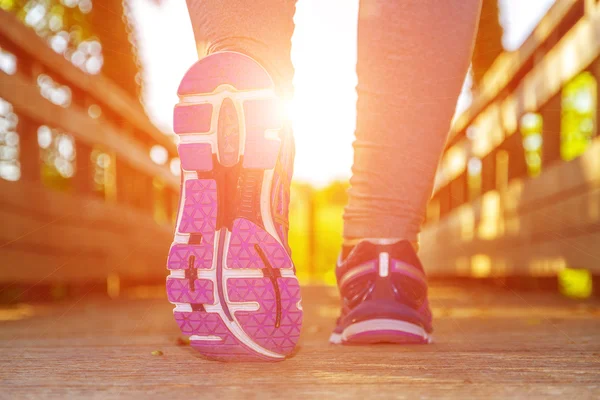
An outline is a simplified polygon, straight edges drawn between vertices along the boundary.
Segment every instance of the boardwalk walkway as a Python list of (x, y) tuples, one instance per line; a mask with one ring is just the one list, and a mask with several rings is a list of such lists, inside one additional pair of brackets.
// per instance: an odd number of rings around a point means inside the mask
[[(259, 398), (429, 398), (452, 397), (467, 398), (514, 397), (545, 398), (552, 395), (579, 399), (600, 397), (600, 304), (597, 300), (584, 302), (565, 299), (550, 293), (517, 292), (486, 287), (460, 289), (447, 284), (436, 284), (432, 289), (432, 301), (436, 317), (436, 343), (430, 346), (409, 346), (339, 347), (328, 345), (326, 340), (337, 312), (335, 294), (331, 289), (309, 288), (304, 289), (306, 318), (300, 349), (295, 357), (282, 363), (232, 365), (208, 361), (196, 355), (190, 347), (178, 342), (178, 330), (170, 315), (171, 307), (158, 291), (139, 289), (118, 300), (84, 298), (77, 302), (54, 305), (25, 305), (0, 311), (0, 318), (14, 320), (0, 322), (0, 398), (38, 397), (51, 398), (81, 397), (90, 398)], [(161, 356), (150, 354), (156, 350), (163, 351)]]

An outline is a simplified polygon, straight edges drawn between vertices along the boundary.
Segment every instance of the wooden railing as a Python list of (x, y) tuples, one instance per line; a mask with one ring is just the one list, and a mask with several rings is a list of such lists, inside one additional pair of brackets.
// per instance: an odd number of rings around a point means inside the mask
[[(600, 139), (598, 135), (600, 64), (600, 4), (596, 1), (568, 0), (556, 2), (529, 38), (518, 51), (501, 55), (485, 76), (470, 108), (456, 120), (437, 178), (437, 187), (428, 211), (428, 220), (421, 236), (422, 258), (432, 275), (494, 276), (523, 275), (554, 275), (566, 268), (581, 268), (600, 274)], [(566, 156), (565, 90), (581, 77), (589, 81), (594, 95), (589, 97), (587, 127), (592, 133), (582, 142), (586, 149), (576, 158)], [(523, 116), (539, 118), (540, 122), (534, 159), (536, 165), (526, 162), (530, 149), (525, 149), (527, 130), (524, 126)]]
[[(7, 72), (0, 69), (0, 98), (10, 105), (18, 118), (16, 129), (19, 138), (18, 157), (19, 173), (9, 180), (0, 179), (0, 285), (11, 282), (39, 285), (68, 281), (89, 282), (104, 282), (117, 279), (155, 280), (164, 278), (165, 257), (171, 240), (173, 216), (177, 209), (179, 178), (169, 169), (169, 161), (176, 160), (176, 147), (172, 140), (153, 126), (144, 113), (139, 102), (105, 77), (87, 75), (51, 49), (40, 37), (10, 14), (0, 10), (0, 49), (16, 58), (16, 67)], [(56, 173), (57, 169), (44, 156), (52, 136), (48, 132), (67, 138), (66, 145), (74, 144), (74, 153), (70, 148), (66, 150), (73, 160), (63, 177)], [(53, 102), (43, 96), (39, 77), (69, 88), (71, 101)], [(162, 147), (163, 159), (156, 162), (151, 159), (150, 150), (157, 145)]]
[[(165, 147), (173, 158), (177, 155), (174, 142), (152, 125), (143, 111), (139, 103), (111, 81), (100, 76), (91, 76), (74, 67), (71, 63), (48, 47), (32, 30), (26, 27), (12, 15), (0, 10), (0, 46), (17, 56), (17, 72), (13, 75), (0, 74), (0, 85), (2, 97), (14, 105), (20, 115), (62, 128), (84, 142), (103, 145), (115, 151), (130, 163), (152, 176), (160, 176), (171, 187), (178, 188), (179, 181), (166, 167), (156, 166), (148, 156), (150, 147), (157, 143)], [(74, 95), (71, 107), (65, 108), (53, 104), (41, 96), (36, 80), (41, 73), (47, 73), (54, 79), (69, 86)], [(89, 117), (87, 109), (92, 104), (100, 105), (102, 117), (98, 120)]]

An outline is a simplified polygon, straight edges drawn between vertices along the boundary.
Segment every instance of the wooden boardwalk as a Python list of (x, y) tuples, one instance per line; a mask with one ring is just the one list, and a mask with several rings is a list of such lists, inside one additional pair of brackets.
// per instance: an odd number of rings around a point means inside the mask
[[(402, 346), (340, 347), (327, 344), (328, 335), (337, 314), (335, 290), (311, 287), (303, 290), (306, 317), (300, 349), (292, 359), (275, 364), (229, 364), (207, 361), (179, 340), (178, 329), (171, 317), (171, 308), (158, 289), (140, 288), (123, 294), (119, 300), (85, 297), (76, 301), (53, 305), (22, 305), (0, 309), (0, 386), (0, 398), (42, 397), (47, 398), (83, 397), (88, 398), (255, 398), (429, 398), (452, 397), (462, 398), (511, 397), (545, 398), (551, 396), (579, 399), (600, 397), (600, 304), (597, 300), (587, 301), (568, 300), (550, 293), (517, 292), (478, 286), (462, 289), (446, 284), (433, 284), (431, 296), (436, 321), (435, 344), (428, 346)], [(152, 355), (158, 349), (164, 355)]]

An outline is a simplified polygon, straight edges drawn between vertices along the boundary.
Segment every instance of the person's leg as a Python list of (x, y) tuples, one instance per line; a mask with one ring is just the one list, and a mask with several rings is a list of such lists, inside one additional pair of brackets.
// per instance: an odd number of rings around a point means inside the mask
[(346, 240), (365, 238), (398, 238), (415, 243), (424, 217), (427, 203), (431, 195), (437, 165), (446, 140), (459, 93), (469, 66), (479, 13), (481, 0), (438, 1), (434, 0), (361, 0), (358, 27), (358, 94), (355, 151), (348, 205), (344, 215), (344, 236)]
[(247, 55), (255, 59), (270, 73), (281, 95), (287, 98), (291, 95), (294, 70), (291, 60), (291, 39), (294, 29), (293, 17), (295, 12), (296, 0), (186, 0), (196, 41), (199, 56), (203, 57), (218, 51), (236, 51)]
[(427, 343), (431, 342), (432, 320), (427, 297), (427, 285), (424, 270), (415, 252), (418, 234), (432, 190), (437, 164), (445, 142), (461, 86), (468, 69), (480, 7), (480, 0), (437, 1), (433, 0), (361, 0), (358, 27), (358, 94), (355, 151), (348, 205), (344, 214), (344, 246), (336, 274), (342, 299), (342, 312), (330, 340), (334, 343)]
[(290, 355), (298, 341), (302, 319), (299, 285), (291, 259), (287, 237), (289, 195), (294, 152), (292, 136), (281, 113), (281, 95), (291, 92), (293, 68), (289, 59), (295, 2), (278, 0), (187, 0), (201, 58), (185, 74), (178, 89), (179, 102), (175, 105), (173, 130), (179, 137), (178, 148), (182, 171), (181, 195), (173, 243), (169, 251), (167, 266), (171, 272), (166, 282), (168, 299), (175, 305), (174, 316), (183, 334), (190, 335), (190, 345), (208, 357), (226, 361), (253, 360), (281, 360)]

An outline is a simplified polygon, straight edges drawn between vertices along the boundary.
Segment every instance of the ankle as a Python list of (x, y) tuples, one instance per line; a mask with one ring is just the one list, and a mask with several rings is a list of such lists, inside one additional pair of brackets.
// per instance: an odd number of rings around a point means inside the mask
[(343, 245), (343, 253), (346, 254), (354, 247), (360, 242), (364, 240), (379, 245), (387, 245), (394, 244), (400, 242), (404, 240), (408, 241), (412, 246), (416, 253), (419, 251), (419, 244), (418, 240), (413, 241), (402, 238), (352, 238), (344, 237), (342, 247)]

